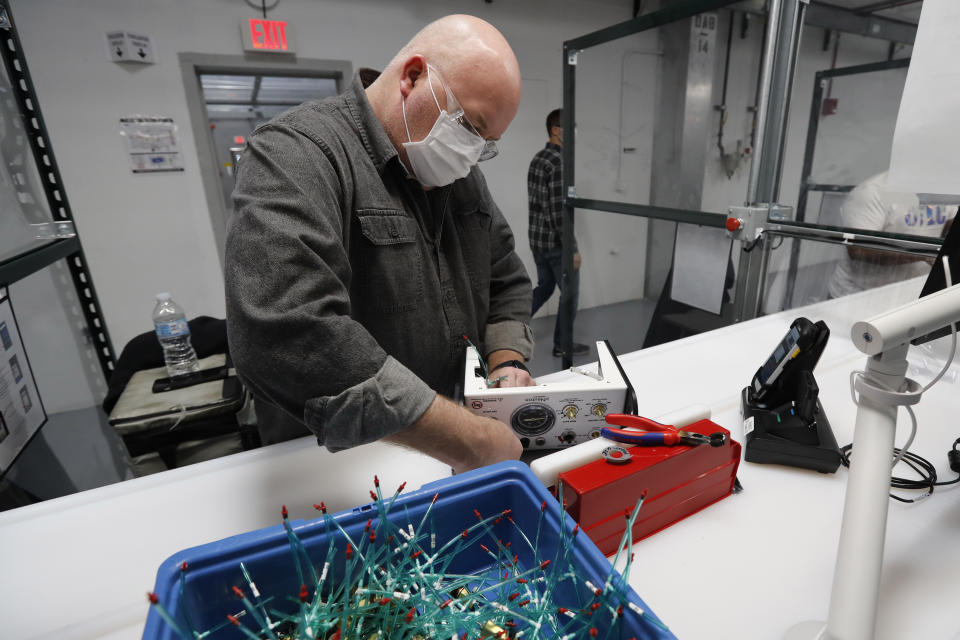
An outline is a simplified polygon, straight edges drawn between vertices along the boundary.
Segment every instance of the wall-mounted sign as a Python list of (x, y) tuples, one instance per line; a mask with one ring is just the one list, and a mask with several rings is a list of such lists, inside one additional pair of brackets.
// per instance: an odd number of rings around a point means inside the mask
[(106, 32), (109, 59), (114, 62), (131, 62), (147, 64), (153, 64), (155, 59), (151, 40), (149, 36), (122, 31)]
[(172, 118), (164, 117), (130, 116), (120, 119), (120, 132), (125, 138), (129, 155), (132, 172), (138, 174), (165, 172), (179, 172), (184, 170), (177, 137), (177, 128)]
[(244, 50), (254, 52), (277, 53), (295, 53), (291, 29), (286, 21), (259, 19), (243, 19), (241, 23), (241, 33)]

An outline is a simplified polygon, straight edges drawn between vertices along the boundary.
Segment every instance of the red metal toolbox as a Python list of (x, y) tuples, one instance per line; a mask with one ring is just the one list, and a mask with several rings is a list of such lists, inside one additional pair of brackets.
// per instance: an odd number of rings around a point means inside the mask
[(646, 497), (632, 531), (634, 543), (731, 494), (733, 490), (742, 446), (731, 439), (729, 431), (709, 420), (701, 420), (682, 429), (707, 435), (718, 433), (727, 435), (723, 446), (623, 446), (631, 455), (627, 461), (614, 463), (603, 458), (558, 475), (558, 485), (562, 485), (563, 499), (567, 510), (604, 554), (609, 555), (616, 551), (626, 525), (624, 514), (632, 509), (645, 490)]

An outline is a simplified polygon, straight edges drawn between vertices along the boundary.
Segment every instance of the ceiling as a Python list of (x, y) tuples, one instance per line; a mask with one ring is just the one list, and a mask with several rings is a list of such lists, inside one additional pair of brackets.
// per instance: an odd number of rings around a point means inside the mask
[(830, 5), (854, 11), (868, 9), (870, 14), (882, 17), (914, 23), (918, 23), (922, 4), (922, 0), (812, 0), (813, 4)]
[[(814, 4), (833, 6), (854, 11), (865, 9), (871, 9), (872, 15), (918, 24), (922, 0), (810, 0)], [(659, 5), (649, 0), (633, 0), (629, 2), (624, 0), (624, 4), (632, 4), (635, 10), (639, 2), (640, 13), (645, 13)], [(677, 0), (660, 0), (660, 6)]]

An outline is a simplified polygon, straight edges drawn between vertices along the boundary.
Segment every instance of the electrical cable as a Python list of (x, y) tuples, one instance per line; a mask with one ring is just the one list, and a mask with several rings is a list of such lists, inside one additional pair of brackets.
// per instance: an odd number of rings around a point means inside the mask
[[(901, 459), (921, 478), (917, 479), (910, 479), (893, 476), (891, 480), (891, 487), (896, 489), (915, 490), (927, 490), (924, 494), (916, 498), (909, 499), (891, 493), (890, 497), (898, 501), (906, 503), (914, 503), (929, 497), (937, 486), (946, 486), (956, 484), (960, 481), (960, 438), (956, 438), (948, 455), (951, 470), (959, 475), (952, 480), (939, 482), (934, 465), (917, 454), (905, 452)], [(842, 447), (842, 463), (844, 467), (849, 467), (852, 450), (852, 443)], [(900, 454), (902, 450), (894, 448), (894, 452)]]
[(261, 12), (263, 16), (266, 20), (267, 12), (276, 8), (279, 3), (279, 0), (273, 0), (269, 3), (268, 0), (244, 0), (247, 5)]
[(490, 372), (484, 359), (478, 348), (472, 343), (465, 334), (463, 338), (468, 346), (473, 349), (477, 356), (483, 371), (485, 384), (489, 388), (493, 387), (503, 380), (507, 379), (507, 376), (501, 376), (494, 379), (490, 378)]
[[(896, 450), (900, 452), (894, 459), (891, 465), (891, 468), (895, 467), (902, 459), (912, 443), (917, 431), (918, 426), (915, 414), (909, 405), (904, 405), (911, 418), (911, 433), (902, 449)], [(859, 406), (859, 402), (856, 395), (855, 388), (855, 381), (857, 376), (864, 377), (866, 373), (861, 370), (851, 371), (849, 381), (851, 396), (854, 404)], [(911, 394), (899, 392), (883, 384), (876, 380), (871, 380), (870, 383), (884, 389), (894, 396), (907, 395)]]
[(726, 103), (730, 63), (733, 28), (736, 11), (731, 10), (729, 14), (729, 23), (727, 37), (724, 68), (721, 100), (721, 104), (714, 107), (720, 112), (719, 126), (717, 136), (717, 145), (722, 159), (726, 154), (723, 142), (724, 126), (727, 119), (727, 114)]
[[(960, 438), (956, 439), (948, 456), (949, 465), (952, 471), (958, 473), (958, 477), (950, 481), (937, 482), (936, 469), (930, 462), (918, 455), (909, 452), (909, 448), (912, 444), (918, 429), (917, 419), (910, 405), (904, 405), (911, 419), (911, 433), (903, 447), (892, 449), (895, 455), (891, 468), (904, 461), (920, 476), (920, 480), (891, 477), (891, 487), (901, 489), (920, 490), (927, 489), (926, 493), (914, 499), (906, 499), (891, 493), (890, 497), (901, 502), (912, 503), (924, 499), (933, 493), (934, 487), (954, 484), (960, 481), (960, 451), (958, 447)], [(957, 339), (955, 323), (951, 322), (951, 347), (943, 367), (935, 377), (917, 392), (898, 392), (874, 380), (870, 382), (896, 395), (921, 395), (937, 383), (950, 367), (955, 356)], [(946, 289), (953, 286), (948, 256), (943, 256), (941, 261), (944, 272)], [(854, 404), (859, 405), (854, 386), (856, 377), (865, 375), (865, 371), (852, 371), (849, 379), (851, 395)], [(853, 444), (851, 443), (841, 448), (842, 455), (841, 462), (846, 467), (850, 466), (849, 457)]]

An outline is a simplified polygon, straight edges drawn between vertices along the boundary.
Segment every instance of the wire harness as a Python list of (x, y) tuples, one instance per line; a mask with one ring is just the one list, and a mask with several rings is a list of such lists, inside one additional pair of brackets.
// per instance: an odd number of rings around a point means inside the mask
[[(287, 535), (299, 590), (294, 593), (261, 593), (243, 561), (233, 590), (237, 605), (223, 612), (222, 622), (207, 630), (197, 629), (188, 609), (187, 562), (182, 563), (177, 609), (167, 609), (154, 592), (147, 595), (152, 607), (179, 639), (200, 640), (231, 626), (243, 637), (254, 640), (388, 640), (541, 639), (574, 640), (596, 638), (611, 640), (633, 636), (638, 625), (626, 636), (625, 616), (639, 622), (640, 638), (664, 638), (665, 626), (630, 599), (629, 575), (632, 564), (631, 533), (645, 496), (624, 513), (626, 529), (606, 580), (595, 585), (577, 569), (573, 542), (580, 528), (561, 522), (559, 535), (545, 524), (546, 500), (541, 506), (535, 532), (519, 527), (508, 508), (485, 516), (474, 509), (475, 521), (464, 523), (462, 532), (445, 541), (438, 538), (430, 514), (439, 497), (437, 493), (419, 522), (389, 512), (404, 486), (385, 498), (375, 475), (372, 516), (362, 531), (350, 534), (319, 504), (329, 546), (308, 551), (290, 524), (286, 506), (282, 510), (282, 523)], [(463, 574), (463, 553), (481, 554), (483, 570)], [(217, 594), (197, 593), (203, 601)], [(562, 520), (569, 517), (561, 508)]]

